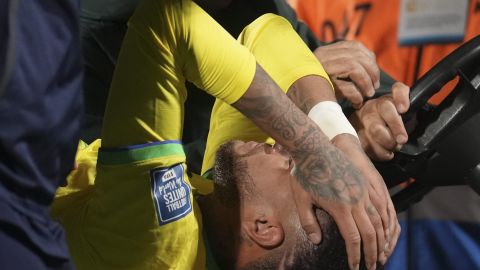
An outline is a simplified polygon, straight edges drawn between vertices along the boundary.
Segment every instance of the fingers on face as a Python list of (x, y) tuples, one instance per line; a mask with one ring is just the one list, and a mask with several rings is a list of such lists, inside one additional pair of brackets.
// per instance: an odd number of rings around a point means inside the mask
[(396, 108), (400, 114), (404, 113), (409, 109), (410, 103), (409, 96), (410, 88), (404, 84), (400, 82), (396, 82), (392, 87), (392, 94), (394, 103)]
[(348, 258), (348, 262), (351, 269), (359, 269), (359, 266), (361, 258), (361, 253), (360, 249), (361, 243), (361, 237), (356, 224), (350, 212), (343, 211), (339, 211), (335, 213), (330, 213), (334, 219), (338, 226), (341, 234), (345, 241), (347, 254)]
[(391, 222), (390, 227), (390, 241), (389, 241), (386, 253), (387, 257), (391, 256), (399, 238), (401, 232), (401, 228), (399, 223), (398, 220), (395, 209), (390, 199), (388, 209), (390, 217)]
[(378, 257), (378, 250), (377, 233), (384, 234), (383, 226), (382, 225), (381, 220), (373, 205), (371, 208), (367, 207), (358, 211), (352, 212), (359, 231), (362, 240), (365, 262), (367, 269), (372, 269), (376, 264)]
[(315, 244), (320, 244), (322, 238), (321, 229), (319, 225), (313, 209), (311, 200), (309, 194), (304, 191), (296, 181), (292, 181), (291, 185), (292, 187), (294, 197), (297, 208), (300, 223), (302, 227), (305, 231), (311, 242)]
[(389, 223), (389, 219), (388, 212), (385, 205), (380, 198), (376, 196), (371, 194), (370, 197), (372, 203), (367, 206), (367, 212), (377, 233), (377, 244), (378, 242), (377, 251), (378, 260), (381, 264), (385, 264), (386, 260), (386, 254), (387, 240), (386, 240), (388, 236), (387, 231)]
[(391, 239), (392, 239), (391, 242), (389, 242), (387, 246), (387, 250), (385, 253), (385, 254), (387, 258), (391, 256), (393, 253), (399, 238), (401, 231), (401, 227), (397, 220), (395, 223), (394, 221), (393, 231)]

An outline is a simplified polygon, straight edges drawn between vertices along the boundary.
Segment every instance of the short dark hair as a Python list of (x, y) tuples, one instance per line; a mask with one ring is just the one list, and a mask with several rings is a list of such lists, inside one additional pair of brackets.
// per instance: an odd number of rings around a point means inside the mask
[(233, 152), (233, 142), (229, 142), (221, 145), (217, 151), (216, 154), (214, 169), (213, 173), (214, 187), (214, 194), (218, 199), (222, 205), (229, 207), (233, 207), (238, 205), (239, 201), (239, 194), (238, 187), (232, 183), (237, 183), (236, 165), (235, 167), (236, 158)]
[(215, 164), (213, 173), (214, 183), (214, 194), (224, 206), (229, 207), (237, 206), (241, 198), (256, 196), (256, 195), (253, 191), (253, 179), (248, 173), (246, 161), (241, 159), (241, 156), (235, 155), (233, 148), (233, 141), (222, 144), (216, 152)]
[[(242, 170), (246, 171), (246, 167), (242, 165), (238, 164), (238, 157), (235, 155), (233, 147), (233, 142), (228, 142), (220, 146), (216, 153), (215, 163), (213, 172), (214, 188), (213, 195), (219, 203), (221, 205), (231, 209), (231, 211), (238, 211), (238, 208), (240, 200), (240, 195), (238, 183), (239, 182), (240, 175), (243, 175)], [(216, 231), (216, 237), (210, 237), (209, 240), (216, 261), (221, 268), (222, 269), (232, 269), (236, 262), (235, 252), (229, 244), (236, 242), (231, 239), (236, 234), (232, 232), (237, 228), (226, 227), (224, 232), (223, 230)], [(230, 241), (226, 241), (226, 239), (230, 239)]]

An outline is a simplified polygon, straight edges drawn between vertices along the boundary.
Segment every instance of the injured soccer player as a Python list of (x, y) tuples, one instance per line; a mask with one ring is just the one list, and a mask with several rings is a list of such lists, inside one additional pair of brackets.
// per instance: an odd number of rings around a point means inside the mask
[[(294, 176), (295, 166), (291, 155), (259, 129), (252, 122), (231, 106), (217, 99), (212, 112), (210, 127), (202, 169), (203, 176), (214, 181), (207, 181), (197, 178), (192, 178), (192, 185), (197, 187), (197, 201), (202, 212), (202, 222), (206, 233), (207, 253), (212, 252), (214, 260), (222, 269), (348, 269), (348, 263), (345, 244), (331, 215), (321, 209), (315, 209), (315, 213), (322, 230), (322, 240), (320, 245), (312, 244), (301, 226), (293, 191), (297, 182)], [(315, 121), (335, 145), (350, 156), (364, 155), (355, 132), (332, 99), (329, 92), (319, 92), (317, 88), (328, 87), (328, 82), (320, 76), (305, 76), (293, 81), (286, 94)], [(399, 225), (396, 221), (389, 229), (392, 234), (392, 242), (386, 243), (380, 234), (377, 240), (387, 248), (378, 250), (380, 261), (384, 262), (392, 252), (400, 231)], [(323, 188), (324, 195), (339, 194), (346, 189), (355, 189), (354, 184), (344, 185), (334, 177), (322, 184), (333, 189)], [(357, 147), (346, 147), (336, 142), (341, 137), (357, 141)], [(384, 184), (372, 182), (379, 194), (386, 191)], [(393, 207), (388, 205), (388, 215), (395, 215)], [(272, 78), (283, 77), (280, 73), (270, 72)], [(214, 188), (205, 188), (206, 182), (210, 182)], [(261, 55), (256, 55), (261, 62)], [(318, 114), (312, 113), (316, 109)], [(376, 176), (379, 181), (382, 177)]]
[[(204, 229), (207, 233), (207, 243), (217, 263), (224, 269), (244, 268), (249, 269), (347, 269), (348, 265), (344, 242), (334, 221), (329, 213), (317, 208), (315, 213), (322, 230), (322, 241), (319, 246), (311, 244), (301, 226), (295, 200), (294, 190), (296, 185), (294, 165), (290, 154), (261, 130), (250, 120), (233, 107), (217, 99), (212, 112), (209, 133), (202, 168), (202, 175), (214, 181), (210, 192), (202, 192), (203, 180), (192, 179), (192, 184), (198, 186), (197, 199), (202, 211)], [(309, 69), (303, 54), (294, 55), (299, 50), (288, 50), (300, 64), (294, 66), (285, 61), (274, 62), (271, 58), (272, 48), (286, 37), (275, 37), (266, 30), (258, 38), (263, 46), (253, 46), (252, 52), (268, 73), (293, 102), (318, 125), (336, 147), (351, 157), (365, 155), (361, 146), (368, 149), (370, 145), (363, 135), (375, 133), (376, 138), (387, 142), (380, 134), (395, 134), (394, 128), (405, 131), (396, 105), (402, 102), (408, 110), (408, 89), (398, 84), (394, 85), (391, 95), (369, 100), (360, 111), (355, 128), (362, 131), (359, 137), (343, 114), (335, 99), (332, 91), (322, 91), (318, 89), (332, 89), (327, 79)], [(392, 254), (401, 229), (397, 221), (387, 228), (392, 237), (386, 242), (382, 235), (377, 235), (379, 266)], [(354, 184), (345, 185), (332, 178), (323, 183), (323, 195), (341, 194), (342, 190), (355, 189)], [(360, 173), (370, 174), (372, 192), (380, 197), (389, 196), (381, 177), (362, 170), (359, 166)], [(396, 215), (390, 199), (384, 210), (394, 220)], [(376, 122), (387, 129), (375, 132), (379, 128), (367, 122)], [(341, 139), (356, 140), (356, 144), (344, 145)], [(303, 67), (305, 76), (300, 76), (299, 72)], [(262, 113), (262, 108), (258, 108), (257, 113)], [(371, 264), (367, 269), (375, 269)], [(370, 164), (361, 164), (368, 168)], [(323, 173), (318, 170), (311, 173)]]
[[(202, 235), (202, 214), (194, 197), (202, 194), (199, 182), (186, 173), (185, 156), (180, 142), (184, 110), (183, 103), (186, 97), (185, 80), (193, 81), (218, 98), (214, 111), (219, 117), (213, 117), (209, 131), (219, 136), (207, 145), (205, 171), (213, 167), (215, 153), (221, 144), (235, 139), (242, 132), (248, 132), (257, 125), (267, 132), (257, 137), (258, 131), (247, 134), (253, 137), (237, 139), (262, 141), (268, 133), (287, 149), (295, 162), (294, 179), (289, 186), (294, 203), (289, 202), (310, 242), (321, 245), (328, 233), (317, 220), (313, 207), (325, 209), (335, 221), (344, 240), (349, 269), (358, 269), (362, 256), (368, 269), (374, 269), (377, 262), (384, 263), (398, 239), (398, 221), (384, 183), (365, 155), (351, 127), (337, 104), (330, 81), (322, 66), (296, 34), (286, 20), (270, 14), (260, 17), (243, 31), (237, 42), (220, 29), (208, 16), (191, 1), (163, 0), (142, 1), (132, 18), (121, 50), (108, 101), (102, 133), (102, 149), (95, 144), (86, 149), (84, 157), (96, 159), (98, 151), (98, 164), (84, 174), (82, 162), (66, 188), (59, 191), (51, 212), (66, 229), (70, 253), (78, 269), (204, 269), (206, 265), (206, 250)], [(224, 240), (230, 246), (234, 257), (242, 246), (233, 237)], [(249, 262), (234, 259), (232, 267), (242, 267)], [(229, 270), (229, 261), (217, 258)], [(284, 191), (270, 194), (284, 198)], [(236, 61), (248, 60), (248, 68)], [(267, 241), (262, 247), (274, 251)], [(289, 263), (292, 256), (286, 256), (284, 262)], [(291, 243), (286, 237), (281, 243)], [(249, 253), (246, 258), (255, 258)]]
[[(345, 244), (332, 217), (322, 209), (315, 209), (315, 214), (322, 231), (322, 239), (319, 245), (312, 243), (301, 226), (292, 188), (296, 182), (292, 172), (295, 166), (292, 158), (288, 152), (269, 138), (250, 121), (232, 107), (218, 100), (212, 116), (212, 122), (206, 149), (204, 167), (205, 177), (192, 176), (188, 188), (180, 182), (182, 176), (173, 169), (165, 171), (162, 176), (163, 185), (157, 186), (158, 193), (166, 208), (163, 213), (173, 212), (185, 206), (187, 189), (191, 188), (194, 195), (193, 206), (198, 205), (201, 210), (196, 214), (199, 221), (199, 239), (203, 239), (204, 245), (199, 246), (198, 257), (206, 256), (205, 268), (210, 269), (349, 269)], [(78, 169), (74, 171), (69, 180), (69, 186), (80, 189), (94, 184), (96, 159), (100, 145), (100, 139), (91, 145), (82, 149), (77, 156)], [(305, 95), (312, 81), (323, 80), (318, 77), (307, 76), (296, 81), (289, 91), (293, 100)], [(397, 222), (393, 228), (394, 242), (389, 244), (390, 253), (393, 248), (400, 229)], [(342, 133), (332, 137), (334, 142), (336, 136), (354, 136), (349, 133)], [(257, 141), (240, 141), (249, 139)], [(172, 240), (167, 238), (163, 241)]]

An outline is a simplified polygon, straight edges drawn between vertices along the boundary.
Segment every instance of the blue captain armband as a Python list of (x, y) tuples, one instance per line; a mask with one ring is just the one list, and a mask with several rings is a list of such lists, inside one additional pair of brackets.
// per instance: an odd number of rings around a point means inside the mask
[(180, 219), (184, 217), (192, 211), (192, 205), (190, 197), (191, 189), (189, 185), (185, 182), (184, 169), (181, 163), (168, 168), (157, 168), (150, 171), (152, 193), (159, 224), (164, 225)]

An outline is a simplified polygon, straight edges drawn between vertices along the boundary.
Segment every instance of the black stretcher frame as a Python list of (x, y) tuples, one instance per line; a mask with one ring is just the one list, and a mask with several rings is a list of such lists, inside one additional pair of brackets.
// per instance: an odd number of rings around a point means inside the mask
[[(393, 161), (375, 164), (389, 188), (408, 183), (407, 187), (392, 196), (397, 212), (405, 210), (413, 203), (421, 200), (423, 196), (437, 186), (464, 185), (470, 185), (480, 196), (480, 35), (462, 45), (442, 60), (414, 84), (410, 93), (411, 106), (408, 112), (403, 115), (403, 119), (409, 133), (409, 140), (395, 156)], [(458, 77), (458, 82), (453, 90), (441, 104), (437, 106), (430, 105), (427, 100), (441, 90), (444, 85)]]

